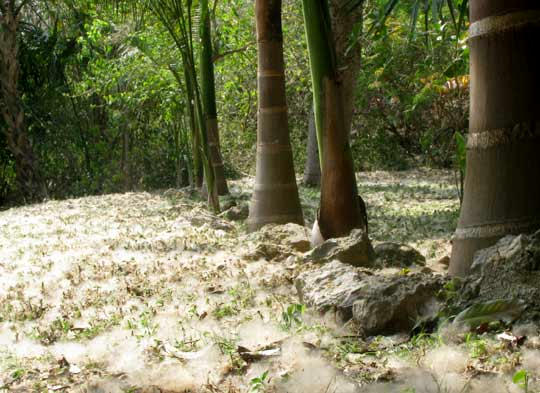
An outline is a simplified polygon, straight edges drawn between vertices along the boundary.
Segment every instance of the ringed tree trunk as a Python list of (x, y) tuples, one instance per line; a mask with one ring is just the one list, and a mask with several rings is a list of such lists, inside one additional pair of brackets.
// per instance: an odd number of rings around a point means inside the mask
[(213, 54), (211, 36), (211, 30), (210, 15), (208, 5), (208, 0), (200, 0), (201, 11), (200, 32), (202, 46), (200, 55), (201, 90), (204, 118), (207, 129), (211, 163), (214, 170), (216, 184), (218, 195), (225, 195), (229, 193), (225, 176), (223, 162), (220, 147), (215, 94), (215, 85), (213, 61), (212, 60)]
[(338, 73), (337, 62), (327, 0), (303, 0), (303, 7), (305, 24), (310, 60), (314, 97), (315, 119), (322, 171), (320, 208), (318, 218), (318, 230), (323, 239), (346, 236), (355, 228), (366, 228), (366, 223), (359, 202), (353, 163), (351, 152), (348, 140), (348, 132), (345, 122), (342, 88)]
[(295, 176), (288, 126), (284, 71), (283, 44), (281, 17), (281, 0), (256, 0), (255, 6), (258, 50), (258, 117), (257, 140), (256, 177), (250, 208), (248, 223), (248, 230), (254, 231), (267, 224), (304, 223)]
[(4, 1), (0, 7), (0, 92), (3, 102), (1, 112), (6, 125), (3, 131), (6, 137), (8, 147), (15, 158), (16, 176), (19, 187), (26, 198), (31, 201), (39, 201), (47, 196), (46, 188), (37, 168), (38, 164), (31, 145), (24, 120), (24, 112), (18, 87), (19, 70), (17, 33), (21, 14), (21, 6), (17, 6), (13, 1)]
[(468, 275), (475, 251), (492, 245), (504, 235), (531, 232), (540, 228), (540, 182), (537, 177), (540, 166), (540, 101), (537, 94), (540, 89), (540, 56), (537, 49), (540, 38), (540, 3), (536, 0), (471, 0), (470, 13), (471, 24), (469, 33), (471, 73), (471, 104), (464, 198), (457, 230), (454, 236), (449, 274), (460, 276)]

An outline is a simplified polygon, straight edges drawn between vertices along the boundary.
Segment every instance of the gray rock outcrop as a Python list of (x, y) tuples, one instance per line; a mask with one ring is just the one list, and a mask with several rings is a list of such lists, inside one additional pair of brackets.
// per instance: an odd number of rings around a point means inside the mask
[(367, 278), (370, 273), (363, 271), (352, 266), (336, 260), (324, 265), (317, 269), (305, 272), (300, 274), (295, 281), (295, 285), (301, 302), (310, 306), (321, 312), (325, 312), (332, 309), (338, 311), (343, 319), (348, 321), (352, 316), (352, 309), (354, 301), (358, 299), (358, 295), (367, 284)]
[(524, 301), (527, 306), (527, 312), (523, 314), (522, 321), (529, 320), (540, 320), (540, 230), (531, 235), (522, 234), (517, 236), (507, 236), (501, 239), (493, 246), (479, 251), (475, 255), (470, 275), (463, 281), (458, 289), (458, 296), (453, 307), (459, 309), (464, 309), (472, 304), (490, 301), (494, 299), (519, 300)]
[(359, 294), (359, 299), (354, 302), (352, 313), (355, 320), (366, 335), (401, 332), (407, 332), (411, 330), (417, 321), (435, 315), (440, 307), (437, 297), (438, 292), (444, 287), (445, 279), (440, 276), (422, 273), (387, 276), (373, 276), (368, 280), (368, 284)]
[(250, 260), (256, 260), (262, 258), (269, 260), (282, 260), (295, 253), (302, 253), (308, 251), (310, 247), (308, 233), (308, 229), (302, 226), (292, 223), (284, 225), (266, 225), (257, 232), (248, 235), (248, 238), (256, 245), (243, 256)]
[(249, 208), (247, 203), (240, 203), (240, 205), (234, 205), (230, 207), (222, 213), (221, 212), (220, 216), (232, 221), (239, 221), (247, 219), (247, 218), (249, 214)]
[(271, 243), (288, 247), (297, 252), (305, 252), (310, 249), (309, 232), (307, 228), (297, 224), (291, 223), (283, 225), (268, 225), (262, 228), (258, 233), (258, 237), (261, 242)]
[(430, 274), (420, 273), (405, 275), (377, 275), (367, 269), (357, 268), (336, 260), (326, 264), (320, 268), (305, 272), (298, 276), (295, 283), (301, 301), (320, 311), (335, 309), (344, 320), (353, 318), (362, 331), (367, 335), (408, 331), (413, 327), (417, 319), (425, 317), (437, 311), (438, 307), (436, 297), (446, 280), (441, 276)]
[(366, 232), (360, 229), (354, 229), (349, 236), (340, 238), (328, 239), (312, 250), (306, 256), (306, 260), (318, 263), (326, 263), (335, 260), (337, 260), (343, 263), (358, 267), (372, 267), (375, 257), (373, 248)]

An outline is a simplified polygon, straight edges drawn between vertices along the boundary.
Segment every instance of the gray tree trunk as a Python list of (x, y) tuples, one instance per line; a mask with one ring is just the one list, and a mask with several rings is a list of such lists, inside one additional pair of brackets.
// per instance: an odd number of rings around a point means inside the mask
[(303, 184), (310, 187), (319, 187), (321, 180), (321, 172), (317, 140), (314, 111), (312, 107), (309, 115), (308, 138), (306, 161), (304, 171)]
[(355, 26), (361, 26), (363, 17), (362, 6), (358, 6), (351, 12), (349, 8), (350, 0), (330, 0), (329, 2), (336, 52), (338, 63), (338, 68), (344, 107), (344, 122), (347, 132), (350, 132), (354, 110), (355, 101), (354, 97), (357, 81), (358, 73), (361, 67), (361, 46), (360, 39), (362, 36), (362, 30), (354, 37), (352, 33)]

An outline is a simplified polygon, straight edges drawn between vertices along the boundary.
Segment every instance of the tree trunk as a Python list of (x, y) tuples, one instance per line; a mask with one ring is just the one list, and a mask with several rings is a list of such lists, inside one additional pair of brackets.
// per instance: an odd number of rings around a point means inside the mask
[(313, 85), (315, 114), (319, 151), (322, 157), (321, 199), (318, 220), (318, 227), (323, 239), (345, 236), (354, 228), (364, 228), (366, 224), (358, 200), (358, 194), (352, 157), (348, 139), (348, 130), (345, 123), (342, 87), (339, 80), (336, 55), (330, 21), (330, 16), (327, 0), (303, 0), (303, 6)]
[(208, 6), (208, 0), (201, 0), (200, 4), (201, 10), (200, 32), (202, 47), (200, 57), (201, 89), (204, 113), (204, 117), (206, 124), (208, 135), (211, 162), (214, 170), (217, 191), (219, 195), (225, 195), (229, 193), (225, 176), (223, 163), (219, 141), (219, 134), (216, 105), (214, 70), (212, 58), (213, 54), (211, 36), (211, 28), (209, 11)]
[[(361, 47), (359, 39), (362, 35), (362, 31), (354, 32), (355, 28), (362, 28), (363, 6), (356, 6), (352, 12), (350, 8), (350, 0), (329, 0), (329, 7), (338, 67), (338, 77), (341, 82), (344, 122), (348, 136), (350, 133), (354, 111), (356, 82), (361, 65)], [(308, 136), (307, 157), (303, 181), (306, 186), (320, 186), (320, 168), (314, 119), (311, 111), (310, 114)]]
[[(361, 46), (359, 38), (362, 36), (361, 26), (362, 28), (363, 9), (362, 5), (356, 6), (352, 12), (350, 9), (350, 0), (330, 0), (329, 5), (338, 69), (338, 76), (341, 83), (344, 118), (344, 122), (347, 132), (350, 133), (354, 111), (355, 97), (355, 92), (357, 83), (358, 73), (361, 67)], [(357, 26), (361, 30), (354, 32)]]
[(129, 130), (124, 126), (122, 133), (122, 150), (121, 167), (123, 179), (123, 191), (126, 192), (131, 191), (132, 187), (131, 181), (130, 158), (130, 140)]
[(317, 137), (315, 123), (315, 117), (313, 109), (311, 109), (309, 117), (308, 136), (307, 153), (303, 181), (304, 185), (311, 187), (319, 187), (321, 182), (321, 175), (320, 162), (317, 143)]
[(540, 89), (540, 56), (537, 49), (540, 38), (540, 3), (536, 0), (473, 0), (470, 4), (470, 20), (471, 104), (464, 198), (457, 230), (454, 236), (450, 270), (450, 274), (461, 276), (468, 274), (475, 252), (491, 245), (505, 235), (532, 232), (540, 227), (540, 183), (537, 178), (540, 167), (540, 101), (537, 94)]
[(19, 72), (17, 33), (20, 17), (17, 13), (13, 2), (5, 2), (0, 13), (0, 92), (4, 104), (1, 110), (6, 125), (3, 130), (5, 134), (8, 146), (15, 159), (16, 176), (19, 187), (27, 200), (32, 201), (39, 201), (47, 196), (45, 184), (39, 174), (36, 160), (27, 132), (18, 84)]
[(187, 67), (184, 67), (184, 75), (186, 87), (186, 92), (188, 100), (187, 105), (191, 131), (191, 144), (193, 160), (193, 171), (194, 183), (190, 185), (200, 188), (203, 186), (203, 169), (201, 153), (201, 149), (200, 132), (197, 125), (197, 120), (194, 101), (195, 99), (193, 91), (194, 91), (188, 72)]
[(258, 112), (257, 145), (256, 176), (254, 190), (251, 202), (248, 223), (249, 230), (254, 231), (268, 223), (282, 224), (291, 222), (303, 225), (303, 219), (295, 176), (288, 126), (284, 71), (282, 26), (281, 21), (281, 0), (256, 0), (255, 6), (258, 50), (258, 91), (259, 95)]

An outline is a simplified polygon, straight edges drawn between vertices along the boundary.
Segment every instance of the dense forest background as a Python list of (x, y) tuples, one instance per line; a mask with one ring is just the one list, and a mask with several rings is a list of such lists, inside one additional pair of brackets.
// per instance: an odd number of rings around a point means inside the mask
[[(160, 189), (187, 185), (192, 160), (187, 95), (181, 82), (183, 74), (179, 50), (166, 28), (154, 14), (134, 7), (84, 1), (49, 1), (29, 3), (23, 11), (19, 35), (20, 89), (28, 136), (35, 155), (40, 176), (45, 180), (48, 197), (59, 198), (133, 190)], [(356, 170), (403, 169), (419, 166), (456, 169), (460, 164), (456, 136), (466, 132), (468, 117), (468, 50), (466, 43), (466, 28), (460, 28), (456, 22), (461, 2), (455, 2), (455, 14), (439, 2), (365, 0), (363, 4), (363, 15), (350, 37), (351, 47), (360, 45), (362, 50), (361, 69), (355, 89), (355, 106), (351, 136), (351, 143)], [(210, 1), (218, 116), (222, 151), (227, 177), (254, 175), (256, 146), (257, 72), (254, 7), (252, 3), (241, 0)], [(309, 120), (312, 104), (310, 70), (300, 0), (290, 0), (283, 3), (284, 48), (289, 122), (296, 172), (300, 174), (305, 164)], [(16, 180), (15, 162), (4, 134), (0, 132), (0, 207), (26, 201)], [(0, 128), (6, 127), (0, 118)]]

